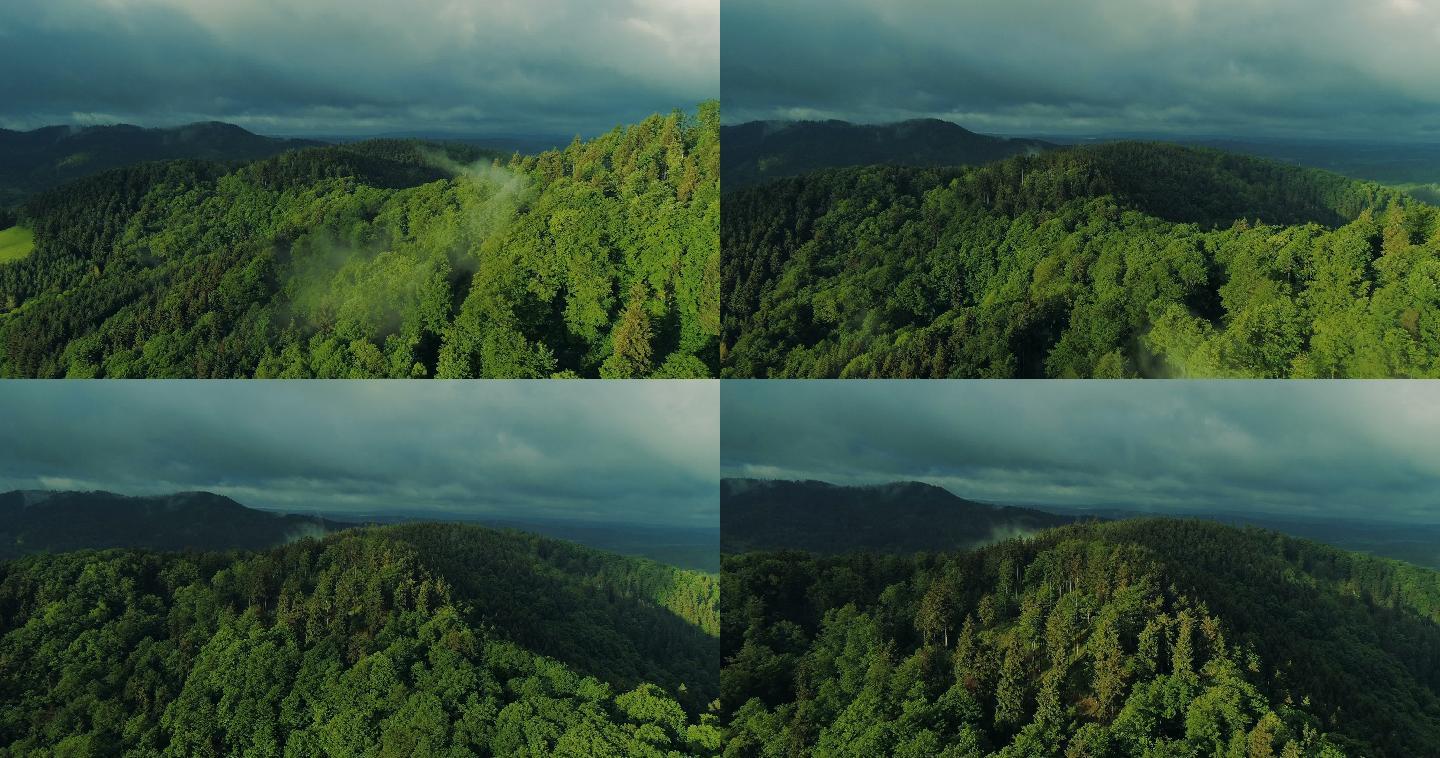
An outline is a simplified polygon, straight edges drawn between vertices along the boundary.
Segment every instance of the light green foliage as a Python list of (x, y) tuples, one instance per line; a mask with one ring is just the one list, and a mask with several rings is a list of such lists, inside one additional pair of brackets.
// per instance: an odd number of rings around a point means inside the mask
[(673, 112), (541, 155), (504, 158), (466, 149), (390, 140), (296, 151), (231, 169), (185, 160), (106, 172), (35, 197), (20, 212), (35, 231), (35, 255), (0, 271), (0, 294), (20, 310), (0, 321), (0, 375), (135, 377), (546, 377), (566, 371), (579, 376), (713, 376), (718, 367), (719, 297), (718, 105), (711, 101), (691, 115)]
[(19, 226), (12, 226), (0, 231), (0, 264), (22, 259), (29, 255), (34, 248), (34, 233), (30, 229)]

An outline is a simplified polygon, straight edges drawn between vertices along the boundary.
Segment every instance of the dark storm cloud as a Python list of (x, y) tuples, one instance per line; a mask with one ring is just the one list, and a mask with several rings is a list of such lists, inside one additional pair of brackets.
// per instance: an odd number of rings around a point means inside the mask
[(192, 382), (159, 381), (72, 383), (13, 381), (0, 384), (0, 489), (102, 489), (128, 494), (156, 494), (194, 490), (218, 491), (254, 507), (304, 511), (417, 510), (445, 514), (511, 518), (572, 518), (698, 526), (718, 525), (718, 385), (714, 382)]
[(1069, 3), (1040, 0), (984, 0), (980, 2), (863, 0), (725, 0), (722, 7), (722, 100), (726, 121), (778, 118), (839, 118), (872, 122), (931, 116), (949, 119), (980, 130), (1007, 133), (1150, 133), (1397, 138), (1415, 138), (1440, 132), (1440, 7), (1425, 0), (1272, 0), (1091, 0)]
[(340, 134), (414, 130), (507, 133), (595, 133), (654, 112), (688, 107), (719, 94), (719, 0), (546, 0), (537, 3), (508, 0), (304, 0), (9, 0), (0, 19), (0, 127), (27, 128), (56, 123), (130, 123), (171, 125), (199, 120), (225, 120), (263, 132)]
[(1237, 512), (1358, 517), (1433, 522), (1440, 518), (1440, 384), (1417, 382), (807, 382), (726, 382), (722, 390), (722, 472), (727, 476), (823, 480), (844, 484), (921, 480), (944, 486), (962, 497), (1015, 504), (1101, 506), (1164, 512)]

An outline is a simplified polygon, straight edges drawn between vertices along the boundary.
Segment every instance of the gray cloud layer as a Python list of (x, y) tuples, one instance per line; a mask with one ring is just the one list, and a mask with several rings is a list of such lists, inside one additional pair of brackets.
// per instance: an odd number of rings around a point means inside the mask
[(164, 125), (211, 119), (230, 121), (262, 132), (343, 134), (407, 130), (480, 131), (494, 133), (595, 133), (654, 112), (689, 106), (719, 93), (719, 0), (468, 0), (304, 0), (8, 0), (0, 26), (0, 127), (27, 128), (54, 123), (134, 123)]
[(153, 494), (200, 489), (223, 493), (251, 506), (300, 511), (401, 509), (460, 515), (512, 518), (568, 518), (718, 528), (718, 382), (666, 382), (270, 382), (162, 381), (58, 383), (20, 380), (0, 383), (0, 489), (104, 489), (129, 494)]
[(726, 382), (722, 389), (722, 472), (727, 476), (824, 480), (847, 484), (923, 479), (967, 498), (1019, 504), (1108, 506), (1165, 512), (1241, 512), (1324, 517), (1355, 517), (1433, 523), (1440, 521), (1440, 385), (1422, 382), (858, 382)]
[(723, 103), (727, 121), (773, 118), (844, 118), (860, 121), (889, 121), (925, 116), (946, 118), (980, 130), (1007, 133), (1169, 133), (1199, 135), (1435, 138), (1440, 124), (1440, 4), (1422, 0), (1091, 0), (1061, 3), (1050, 0), (904, 0), (724, 0), (722, 49)]

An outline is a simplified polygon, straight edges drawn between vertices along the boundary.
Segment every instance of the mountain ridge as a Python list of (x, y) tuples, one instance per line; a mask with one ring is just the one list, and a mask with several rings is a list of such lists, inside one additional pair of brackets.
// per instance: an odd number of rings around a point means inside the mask
[(812, 121), (760, 121), (722, 126), (722, 180), (727, 191), (773, 179), (803, 174), (817, 169), (878, 164), (933, 166), (938, 165), (978, 165), (1018, 154), (1031, 154), (1060, 147), (1041, 140), (1018, 137), (1001, 137), (974, 132), (953, 122), (929, 117), (882, 124), (859, 124), (838, 120)]
[[(898, 553), (971, 548), (1045, 528), (1071, 523), (1079, 519), (1016, 506), (999, 506), (962, 499), (942, 487), (922, 482), (895, 482), (875, 485), (845, 486), (816, 481), (721, 479), (721, 552), (734, 553), (792, 548), (825, 554), (864, 550)], [(873, 515), (876, 507), (887, 507), (885, 523), (877, 523)]]

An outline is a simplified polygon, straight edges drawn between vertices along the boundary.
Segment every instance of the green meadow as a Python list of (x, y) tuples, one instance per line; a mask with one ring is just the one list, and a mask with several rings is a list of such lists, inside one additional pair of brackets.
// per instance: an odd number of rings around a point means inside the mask
[(0, 264), (22, 259), (31, 253), (34, 247), (34, 234), (30, 229), (18, 226), (14, 226), (0, 231)]

